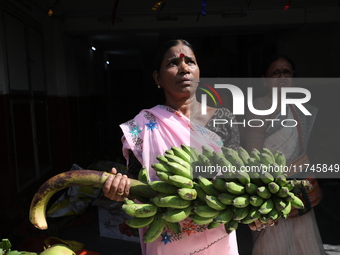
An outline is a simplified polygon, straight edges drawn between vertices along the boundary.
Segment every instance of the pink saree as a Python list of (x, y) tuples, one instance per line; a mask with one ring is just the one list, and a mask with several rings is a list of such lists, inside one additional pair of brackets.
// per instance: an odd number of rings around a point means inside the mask
[[(216, 151), (220, 152), (222, 144), (221, 138), (217, 135), (209, 130), (193, 123), (179, 112), (169, 107), (161, 105), (158, 105), (150, 109), (143, 110), (133, 119), (121, 125), (120, 126), (124, 135), (122, 139), (123, 145), (123, 153), (128, 162), (128, 150), (132, 150), (135, 156), (143, 166), (147, 166), (150, 181), (159, 180), (150, 164), (158, 162), (156, 155), (162, 155), (172, 146), (178, 147), (182, 144), (190, 145), (200, 150), (202, 145), (207, 146)], [(196, 225), (188, 218), (181, 223), (182, 227), (182, 233), (176, 234), (170, 230), (165, 228), (161, 236), (155, 242), (151, 243), (145, 244), (142, 239), (145, 229), (140, 229), (141, 245), (143, 255), (151, 255), (160, 254), (164, 255), (187, 254), (217, 254), (236, 255), (238, 252), (235, 230), (231, 234), (227, 234), (223, 225), (213, 229), (207, 229), (207, 225)]]

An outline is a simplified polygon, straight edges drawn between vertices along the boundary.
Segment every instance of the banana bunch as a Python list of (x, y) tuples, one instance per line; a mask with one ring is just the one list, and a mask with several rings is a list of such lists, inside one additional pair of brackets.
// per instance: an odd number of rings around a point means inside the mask
[(263, 223), (267, 223), (270, 219), (275, 221), (281, 218), (287, 218), (292, 208), (303, 209), (304, 205), (301, 199), (295, 195), (295, 189), (302, 187), (308, 187), (308, 182), (304, 180), (288, 180), (284, 171), (286, 160), (283, 154), (279, 151), (272, 153), (268, 148), (264, 148), (260, 151), (254, 148), (249, 154), (244, 148), (240, 147), (236, 150), (229, 148), (223, 148), (223, 153), (207, 152), (208, 148), (203, 148), (202, 152), (203, 156), (199, 155), (199, 157), (206, 157), (202, 162), (206, 166), (218, 164), (222, 176), (217, 176), (213, 178), (197, 177), (198, 183), (200, 187), (204, 192), (198, 196), (202, 203), (207, 204), (194, 207), (194, 215), (190, 215), (195, 223), (199, 224), (200, 220), (195, 222), (194, 218), (200, 218), (203, 223), (207, 223), (213, 227), (219, 224), (224, 224), (227, 231), (230, 232), (237, 229), (239, 223), (249, 224), (257, 220)]
[[(172, 147), (157, 157), (158, 162), (151, 165), (160, 179), (156, 181), (149, 181), (147, 167), (142, 167), (136, 180), (131, 180), (130, 194), (142, 203), (137, 203), (133, 200), (125, 199), (121, 209), (130, 216), (126, 224), (134, 228), (147, 228), (143, 238), (145, 243), (152, 242), (157, 239), (165, 228), (170, 229), (177, 234), (181, 232), (180, 222), (189, 217), (197, 225), (207, 225), (208, 230), (223, 224), (228, 232), (236, 230), (239, 224), (249, 224), (256, 220), (265, 223), (270, 220), (277, 220), (281, 218), (287, 218), (292, 208), (302, 209), (305, 205), (294, 193), (297, 188), (308, 186), (308, 182), (303, 180), (288, 180), (283, 172), (287, 161), (280, 151), (273, 153), (264, 147), (261, 151), (254, 149), (249, 153), (241, 147), (236, 150), (224, 147), (221, 152), (216, 152), (203, 145), (201, 151), (183, 144), (179, 147)], [(110, 173), (91, 170), (78, 170), (61, 173), (47, 180), (38, 190), (32, 200), (30, 210), (30, 222), (40, 229), (47, 229), (46, 216), (46, 207), (50, 199), (57, 191), (70, 186), (89, 186), (102, 187)], [(199, 173), (200, 169), (213, 166), (220, 171), (207, 176)]]
[[(206, 225), (210, 229), (223, 224), (228, 232), (236, 230), (239, 224), (249, 224), (257, 220), (263, 223), (281, 218), (287, 218), (292, 208), (302, 209), (305, 205), (294, 193), (295, 188), (307, 185), (306, 181), (287, 180), (283, 171), (286, 164), (285, 156), (277, 150), (274, 154), (264, 147), (261, 151), (254, 149), (249, 153), (241, 147), (236, 150), (224, 147), (222, 153), (215, 152), (202, 145), (202, 152), (189, 146), (181, 145), (181, 147), (172, 147), (162, 155), (157, 156), (158, 162), (151, 165), (160, 180), (149, 182), (147, 176), (147, 168), (142, 168), (138, 177), (140, 181), (148, 184), (158, 195), (150, 199), (148, 203), (139, 206), (152, 214), (145, 218), (143, 213), (137, 213), (132, 204), (123, 206), (123, 210), (133, 218), (126, 222), (132, 228), (148, 227), (144, 236), (144, 242), (153, 242), (161, 233), (165, 226), (179, 233), (181, 228), (179, 222), (190, 217), (195, 224)], [(219, 175), (212, 178), (205, 176), (194, 174), (195, 166), (204, 167), (218, 165), (218, 169), (222, 170)]]

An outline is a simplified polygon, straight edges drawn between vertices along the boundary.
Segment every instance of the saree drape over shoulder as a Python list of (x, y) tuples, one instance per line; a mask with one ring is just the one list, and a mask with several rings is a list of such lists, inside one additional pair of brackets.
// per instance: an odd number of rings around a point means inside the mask
[[(173, 146), (180, 147), (181, 144), (189, 145), (201, 150), (201, 146), (204, 145), (216, 151), (220, 151), (223, 144), (221, 137), (206, 128), (193, 123), (179, 112), (169, 107), (161, 105), (158, 105), (150, 109), (143, 110), (133, 119), (121, 125), (120, 126), (124, 135), (122, 139), (123, 145), (123, 153), (126, 159), (129, 160), (129, 149), (133, 152), (135, 156), (142, 165), (147, 167), (150, 181), (159, 180), (151, 166), (154, 163), (158, 162), (155, 156), (163, 155), (165, 151)], [(153, 255), (158, 254), (166, 255), (185, 254), (219, 254), (234, 255), (238, 253), (235, 231), (228, 235), (223, 226), (208, 230), (206, 225), (196, 225), (188, 218), (181, 223), (182, 227), (182, 233), (178, 234), (174, 233), (169, 229), (165, 229), (159, 238), (153, 243), (144, 244), (142, 238), (145, 229), (140, 230), (142, 250), (143, 254)]]

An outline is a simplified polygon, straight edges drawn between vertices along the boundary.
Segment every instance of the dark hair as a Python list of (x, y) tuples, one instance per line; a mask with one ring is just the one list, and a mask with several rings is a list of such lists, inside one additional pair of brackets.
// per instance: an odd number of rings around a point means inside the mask
[(283, 59), (289, 62), (289, 63), (292, 67), (293, 70), (296, 71), (295, 69), (295, 65), (293, 61), (288, 56), (284, 55), (275, 55), (266, 59), (263, 65), (262, 70), (262, 75), (265, 76), (266, 76), (268, 69), (272, 63), (280, 59)]
[(194, 53), (195, 54), (194, 46), (187, 41), (183, 39), (172, 39), (166, 42), (162, 45), (154, 62), (154, 71), (159, 71), (164, 56), (167, 51), (172, 47), (182, 44), (190, 48)]

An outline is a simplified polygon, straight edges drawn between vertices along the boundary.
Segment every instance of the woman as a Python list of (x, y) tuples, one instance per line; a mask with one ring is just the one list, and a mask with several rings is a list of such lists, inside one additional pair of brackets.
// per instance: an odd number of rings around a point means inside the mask
[[(154, 80), (158, 87), (163, 89), (165, 96), (165, 103), (146, 110), (142, 110), (135, 118), (121, 125), (124, 135), (122, 139), (123, 145), (123, 153), (127, 160), (130, 174), (136, 177), (142, 165), (147, 167), (150, 182), (158, 179), (150, 164), (157, 162), (156, 156), (161, 155), (172, 146), (179, 146), (184, 143), (199, 149), (205, 145), (216, 151), (221, 151), (221, 146), (239, 147), (239, 134), (237, 129), (224, 126), (211, 132), (208, 128), (213, 128), (212, 118), (223, 118), (228, 119), (233, 118), (227, 109), (219, 109), (208, 107), (206, 116), (201, 114), (201, 105), (196, 99), (196, 93), (200, 71), (192, 47), (187, 41), (180, 39), (168, 41), (162, 48), (156, 69), (153, 73)], [(208, 230), (206, 225), (196, 225), (188, 218), (181, 223), (183, 229), (181, 234), (172, 233), (170, 229), (164, 229), (163, 236), (159, 237), (155, 242), (144, 244), (141, 238), (142, 253), (151, 255), (158, 254), (238, 254), (235, 231), (228, 235), (223, 226)], [(103, 187), (104, 195), (112, 200), (121, 201), (129, 194), (130, 183), (128, 177), (119, 174), (114, 178), (109, 178)], [(144, 229), (142, 229), (139, 236), (143, 237)]]
[[(273, 152), (278, 150), (284, 153), (288, 165), (302, 165), (308, 162), (308, 157), (306, 153), (307, 143), (314, 121), (317, 109), (307, 104), (303, 104), (312, 114), (312, 116), (306, 116), (294, 105), (287, 105), (287, 115), (281, 115), (280, 92), (282, 87), (289, 87), (293, 85), (294, 66), (293, 62), (286, 56), (276, 56), (268, 60), (263, 72), (263, 79), (267, 92), (265, 96), (255, 99), (253, 103), (255, 109), (262, 110), (269, 109), (272, 105), (272, 89), (277, 87), (278, 93), (278, 102), (276, 110), (269, 116), (258, 116), (248, 113), (247, 119), (261, 119), (267, 124), (260, 127), (247, 127), (247, 150), (251, 151), (254, 147), (261, 150), (264, 146)], [(281, 219), (270, 227), (263, 226), (258, 220), (250, 226), (252, 230), (260, 230), (262, 231), (253, 233), (254, 241), (253, 255), (292, 254), (300, 254), (317, 255), (324, 254), (323, 246), (312, 207), (318, 204), (321, 199), (321, 193), (317, 181), (311, 176), (305, 176), (310, 182), (312, 186), (311, 190), (300, 189), (299, 197), (305, 202), (305, 210), (298, 210), (294, 208), (287, 219)], [(297, 124), (295, 127), (283, 127), (280, 120), (273, 123), (264, 121), (266, 119), (294, 119)], [(289, 178), (294, 178), (294, 174), (288, 174)], [(293, 126), (291, 122), (286, 125)]]

